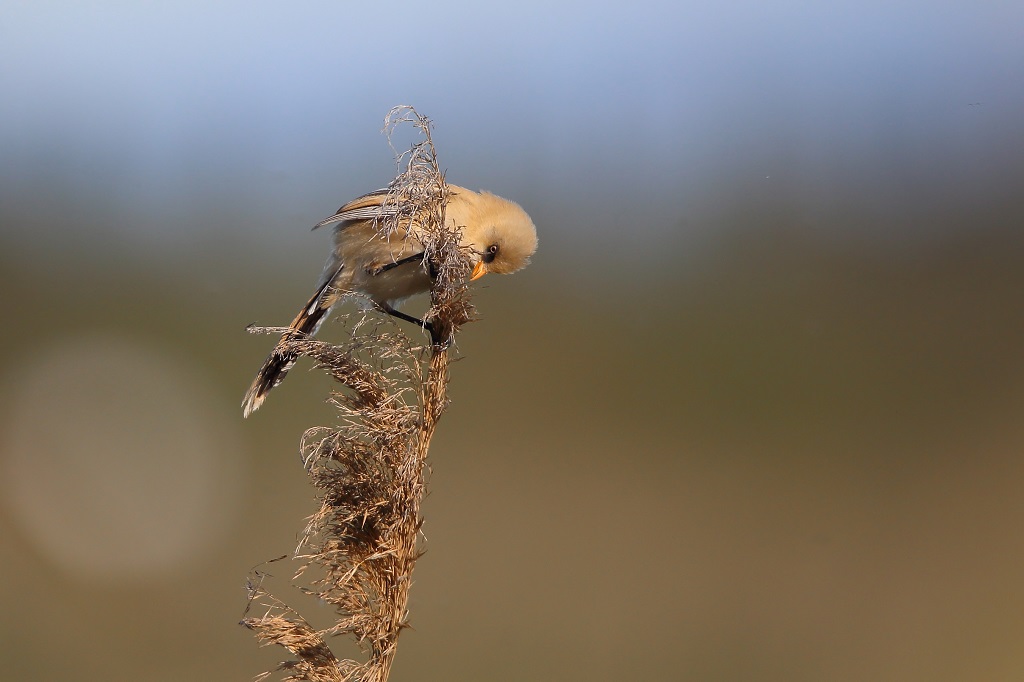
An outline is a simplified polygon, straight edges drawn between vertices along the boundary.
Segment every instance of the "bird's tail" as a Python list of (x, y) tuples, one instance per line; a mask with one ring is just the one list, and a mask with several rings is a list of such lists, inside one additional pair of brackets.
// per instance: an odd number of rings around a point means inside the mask
[(328, 279), (299, 312), (264, 363), (247, 392), (242, 403), (243, 416), (247, 417), (261, 406), (269, 392), (283, 380), (298, 358), (297, 354), (283, 349), (286, 342), (302, 336), (313, 336), (329, 312), (332, 303), (331, 297), (325, 295), (331, 287), (333, 277)]

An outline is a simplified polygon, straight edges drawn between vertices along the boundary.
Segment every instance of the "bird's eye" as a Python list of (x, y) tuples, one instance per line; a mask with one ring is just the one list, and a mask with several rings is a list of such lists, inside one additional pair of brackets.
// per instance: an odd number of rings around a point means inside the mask
[(492, 263), (499, 250), (499, 246), (496, 244), (492, 244), (487, 248), (485, 252), (482, 256), (482, 261), (486, 263)]

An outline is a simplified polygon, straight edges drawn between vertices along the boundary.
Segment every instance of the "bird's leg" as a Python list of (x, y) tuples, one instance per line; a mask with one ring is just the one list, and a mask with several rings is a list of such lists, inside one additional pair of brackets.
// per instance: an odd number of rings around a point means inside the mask
[(431, 322), (426, 322), (420, 319), (397, 310), (386, 303), (377, 303), (376, 305), (384, 312), (399, 319), (409, 322), (427, 330), (431, 335), (433, 340), (435, 335)]
[(393, 262), (392, 262), (386, 264), (369, 271), (370, 276), (376, 276), (407, 263), (422, 262), (424, 254), (422, 252)]
[(420, 319), (397, 310), (385, 303), (378, 304), (378, 306), (382, 311), (390, 315), (421, 327), (427, 328), (430, 325)]
[[(438, 333), (431, 323), (401, 312), (395, 309), (386, 303), (376, 303), (377, 307), (387, 314), (414, 324), (426, 330), (430, 333), (432, 344), (436, 346), (443, 345)], [(423, 263), (424, 255), (422, 252), (384, 265), (368, 271), (371, 276), (377, 276), (392, 269), (405, 264), (415, 262)], [(431, 280), (436, 280), (437, 274), (434, 264), (430, 261), (428, 270)]]

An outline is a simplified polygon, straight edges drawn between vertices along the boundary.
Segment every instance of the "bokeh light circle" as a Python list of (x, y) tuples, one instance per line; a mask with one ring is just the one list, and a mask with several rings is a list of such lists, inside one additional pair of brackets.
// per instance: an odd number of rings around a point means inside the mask
[(10, 402), (0, 436), (0, 496), (29, 541), (61, 569), (84, 579), (143, 582), (166, 578), (193, 564), (223, 536), (235, 520), (241, 489), (239, 448), (226, 406), (219, 405), (208, 381), (188, 361), (128, 338), (99, 333), (68, 339), (36, 352), (5, 382)]

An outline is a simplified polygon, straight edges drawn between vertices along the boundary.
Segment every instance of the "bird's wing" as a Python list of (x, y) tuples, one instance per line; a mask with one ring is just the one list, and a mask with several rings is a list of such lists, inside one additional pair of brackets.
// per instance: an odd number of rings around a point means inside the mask
[[(386, 217), (387, 213), (394, 212), (390, 207), (381, 207), (391, 190), (386, 187), (363, 195), (351, 201), (339, 208), (335, 214), (321, 221), (314, 226), (313, 230), (327, 225), (360, 221)], [(345, 225), (339, 225), (340, 229), (344, 229)]]

